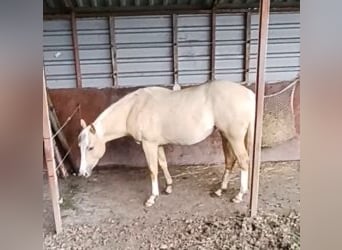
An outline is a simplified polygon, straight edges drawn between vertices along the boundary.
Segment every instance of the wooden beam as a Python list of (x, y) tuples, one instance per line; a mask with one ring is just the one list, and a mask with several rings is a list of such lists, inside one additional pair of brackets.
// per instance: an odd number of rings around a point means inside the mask
[(216, 64), (215, 66), (216, 54), (216, 13), (214, 8), (211, 15), (211, 73), (210, 78), (211, 80), (215, 80), (216, 72), (215, 73)]
[(179, 74), (178, 67), (178, 23), (177, 16), (176, 14), (172, 14), (172, 34), (173, 54), (173, 68), (174, 80), (174, 84), (178, 84), (179, 80), (179, 77), (178, 72)]
[(109, 17), (109, 21), (110, 39), (111, 55), (112, 71), (113, 83), (113, 87), (117, 87), (118, 86), (118, 82), (117, 65), (117, 57), (116, 48), (115, 29), (115, 18), (113, 17)]
[(242, 79), (246, 82), (249, 82), (250, 66), (250, 56), (251, 38), (251, 12), (246, 12), (245, 15), (245, 43), (244, 68), (244, 79)]
[(48, 179), (53, 210), (55, 224), (56, 234), (60, 233), (62, 230), (62, 224), (60, 208), (59, 203), (59, 191), (57, 175), (56, 170), (56, 165), (54, 152), (52, 140), (52, 134), (49, 119), (49, 115), (47, 98), (45, 78), (45, 73), (43, 68), (43, 145), (45, 161), (47, 168), (48, 175)]
[(252, 166), (251, 183), (250, 208), (250, 215), (254, 217), (257, 213), (258, 205), (259, 183), (259, 174), (261, 158), (261, 151), (262, 129), (264, 103), (265, 81), (265, 72), (266, 58), (267, 48), (268, 32), (269, 16), (270, 0), (260, 0), (259, 28), (258, 45), (257, 71), (256, 82), (256, 114), (254, 134), (254, 139), (252, 157), (252, 161), (251, 168)]
[[(83, 18), (90, 17), (98, 17), (121, 16), (141, 16), (150, 15), (154, 16), (178, 14), (206, 14), (210, 15), (212, 11), (211, 8), (203, 8), (203, 6), (181, 6), (183, 7), (171, 6), (173, 7), (162, 5), (161, 6), (157, 6), (153, 9), (143, 6), (138, 9), (129, 7), (122, 9), (114, 6), (105, 8), (99, 7), (94, 10), (94, 8), (85, 7), (83, 8), (74, 8), (77, 17)], [(70, 15), (65, 12), (60, 11), (56, 10), (46, 10), (43, 16), (44, 20), (69, 19)], [(258, 9), (238, 8), (234, 9), (221, 7), (216, 9), (216, 14), (241, 13), (250, 12), (254, 13), (258, 13)], [(301, 10), (297, 7), (285, 7), (283, 8), (271, 8), (271, 11), (275, 13), (297, 13)], [(163, 3), (166, 3), (166, 0), (163, 0)]]
[[(61, 126), (56, 112), (51, 99), (48, 92), (47, 91), (47, 95), (49, 110), (49, 116), (51, 124), (52, 130), (53, 131), (55, 132), (59, 130)], [(67, 152), (70, 148), (69, 144), (62, 130), (57, 135), (57, 137), (64, 151)], [(76, 173), (78, 172), (78, 168), (76, 166), (76, 157), (72, 154), (74, 153), (70, 152), (69, 157), (73, 171)]]
[(78, 41), (77, 30), (76, 21), (75, 12), (72, 12), (71, 15), (71, 19), (72, 37), (73, 44), (74, 60), (75, 64), (76, 80), (77, 88), (82, 88), (82, 83), (81, 72), (79, 54), (79, 50)]

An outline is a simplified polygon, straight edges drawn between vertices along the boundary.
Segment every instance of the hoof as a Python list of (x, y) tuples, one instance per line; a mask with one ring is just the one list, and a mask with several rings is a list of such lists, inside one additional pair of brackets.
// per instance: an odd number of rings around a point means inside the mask
[(232, 199), (232, 202), (237, 204), (242, 202), (243, 201), (242, 197), (241, 197), (237, 195), (237, 196)]
[(154, 205), (155, 202), (153, 201), (147, 200), (145, 203), (146, 208), (147, 207), (150, 207)]
[(172, 192), (172, 185), (168, 185), (165, 190), (164, 189), (165, 194), (171, 194)]
[(145, 206), (148, 207), (150, 207), (155, 204), (155, 199), (158, 197), (156, 196), (152, 196), (145, 202)]
[(222, 189), (218, 189), (218, 190), (213, 193), (218, 197), (221, 197), (222, 195)]
[(226, 191), (226, 189), (220, 189), (222, 188), (219, 189), (212, 193), (212, 196), (219, 197), (221, 197), (223, 193), (224, 194)]

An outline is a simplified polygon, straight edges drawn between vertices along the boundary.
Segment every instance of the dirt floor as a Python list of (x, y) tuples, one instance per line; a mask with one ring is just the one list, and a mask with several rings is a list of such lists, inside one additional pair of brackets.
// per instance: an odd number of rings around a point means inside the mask
[[(123, 168), (119, 167), (94, 171), (93, 175), (88, 179), (72, 176), (64, 180), (59, 180), (62, 199), (62, 215), (64, 232), (57, 236), (53, 235), (53, 219), (48, 187), (46, 178), (44, 184), (44, 249), (299, 249), (299, 208), (300, 204), (299, 175), (300, 162), (296, 161), (291, 162), (264, 163), (261, 168), (260, 183), (259, 212), (260, 216), (253, 218), (246, 217), (248, 196), (242, 204), (234, 204), (230, 200), (238, 192), (239, 186), (238, 169), (235, 169), (226, 193), (221, 198), (210, 196), (211, 192), (218, 187), (223, 173), (223, 166), (204, 166), (170, 167), (170, 172), (174, 179), (173, 193), (169, 195), (161, 195), (154, 206), (146, 209), (143, 205), (151, 190), (151, 184), (147, 168)], [(159, 172), (159, 185), (162, 191), (165, 183), (164, 177)]]

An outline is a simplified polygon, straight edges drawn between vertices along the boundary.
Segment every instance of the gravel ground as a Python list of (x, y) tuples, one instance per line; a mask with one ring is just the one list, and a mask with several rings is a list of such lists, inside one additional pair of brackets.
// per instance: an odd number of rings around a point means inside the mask
[[(138, 234), (134, 228), (139, 224), (140, 229), (145, 223), (145, 217), (138, 218), (130, 224), (121, 224), (119, 220), (111, 218), (98, 225), (89, 225), (85, 224), (76, 226), (67, 226), (62, 234), (55, 236), (51, 234), (46, 234), (44, 243), (45, 249), (160, 249), (245, 249), (300, 249), (299, 239), (300, 231), (300, 215), (292, 210), (288, 215), (268, 214), (262, 213), (258, 216), (252, 218), (248, 217), (241, 213), (237, 213), (233, 216), (226, 218), (215, 216), (208, 217), (198, 216), (190, 216), (186, 218), (175, 220), (170, 217), (165, 218), (161, 220), (153, 226), (145, 226)], [(115, 243), (120, 242), (120, 247)]]
[[(61, 194), (64, 201), (61, 207), (63, 226), (63, 232), (57, 236), (53, 234), (53, 217), (46, 179), (45, 182), (43, 223), (44, 241), (44, 249), (95, 249), (99, 250), (120, 249), (204, 249), (299, 249), (300, 217), (298, 213), (300, 204), (299, 176), (300, 162), (279, 162), (275, 163), (263, 163), (261, 167), (260, 179), (259, 208), (259, 216), (252, 218), (245, 216), (248, 206), (248, 196), (242, 204), (235, 204), (230, 201), (239, 189), (238, 169), (232, 176), (228, 191), (220, 198), (210, 196), (210, 192), (218, 187), (222, 176), (223, 166), (173, 167), (169, 169), (174, 179), (174, 192), (170, 195), (161, 195), (154, 207), (146, 209), (143, 204), (150, 189), (150, 182), (147, 169), (114, 168), (110, 170), (102, 170), (97, 172), (90, 178), (86, 180), (81, 178), (73, 177), (60, 181)], [(160, 187), (163, 188), (163, 179), (161, 175)]]

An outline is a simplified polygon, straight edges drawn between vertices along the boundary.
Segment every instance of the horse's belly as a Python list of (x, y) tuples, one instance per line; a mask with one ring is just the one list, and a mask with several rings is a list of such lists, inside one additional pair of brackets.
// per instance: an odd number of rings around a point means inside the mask
[(170, 143), (184, 145), (190, 145), (198, 143), (202, 141), (208, 137), (212, 133), (214, 129), (214, 122), (211, 118), (210, 120), (202, 121), (198, 123), (186, 123), (182, 122), (170, 124), (163, 130), (162, 137), (165, 138), (165, 143)]

